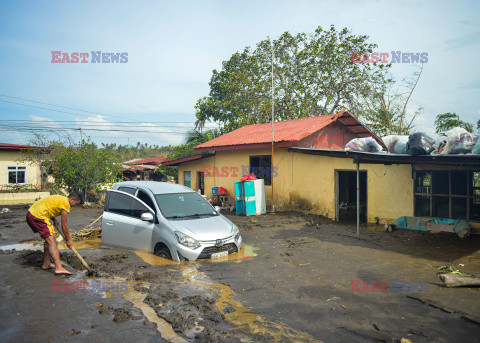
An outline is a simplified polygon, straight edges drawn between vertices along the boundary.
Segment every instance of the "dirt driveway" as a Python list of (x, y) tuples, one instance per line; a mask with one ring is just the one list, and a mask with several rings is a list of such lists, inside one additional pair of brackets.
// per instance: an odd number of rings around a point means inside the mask
[[(246, 247), (228, 261), (212, 261), (171, 263), (155, 256), (111, 249), (99, 249), (97, 240), (77, 245), (88, 263), (101, 272), (102, 277), (88, 278), (73, 255), (66, 250), (62, 252), (62, 257), (76, 273), (73, 277), (59, 279), (50, 272), (39, 270), (42, 254), (37, 250), (3, 250), (0, 255), (0, 334), (3, 341), (70, 341), (101, 340), (196, 342), (303, 342), (314, 341), (337, 342), (399, 342), (403, 337), (415, 342), (477, 342), (480, 331), (479, 288), (443, 289), (436, 274), (440, 265), (453, 265), (465, 272), (480, 275), (480, 237), (474, 237), (462, 240), (450, 235), (400, 231), (388, 233), (374, 227), (363, 227), (360, 238), (355, 237), (355, 226), (341, 225), (317, 216), (286, 212), (250, 218), (224, 213), (240, 227)], [(4, 246), (37, 239), (24, 222), (25, 207), (15, 207), (11, 213), (0, 214), (0, 244)], [(73, 210), (70, 216), (70, 226), (75, 229), (83, 228), (99, 216), (102, 210)], [(24, 244), (20, 248), (31, 248)]]

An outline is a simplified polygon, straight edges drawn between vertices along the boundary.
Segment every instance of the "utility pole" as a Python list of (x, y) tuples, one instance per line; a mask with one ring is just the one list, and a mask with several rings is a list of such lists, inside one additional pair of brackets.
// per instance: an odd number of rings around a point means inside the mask
[(272, 143), (271, 164), (271, 183), (272, 191), (271, 196), (272, 208), (272, 212), (275, 212), (274, 199), (274, 179), (273, 175), (274, 175), (273, 171), (274, 163), (274, 53), (273, 44), (272, 46), (271, 67), (271, 95), (272, 117), (271, 121), (272, 125)]

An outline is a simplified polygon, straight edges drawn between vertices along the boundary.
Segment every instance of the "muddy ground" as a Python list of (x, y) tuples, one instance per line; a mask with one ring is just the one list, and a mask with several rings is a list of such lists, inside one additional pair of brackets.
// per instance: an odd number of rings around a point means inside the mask
[[(148, 255), (112, 249), (99, 249), (98, 242), (76, 243), (87, 262), (100, 273), (100, 277), (87, 277), (73, 254), (66, 250), (62, 251), (62, 259), (75, 274), (71, 277), (60, 278), (40, 269), (42, 252), (33, 250), (0, 252), (0, 336), (3, 341), (83, 341), (87, 339), (114, 341), (232, 342), (313, 341), (338, 342), (399, 342), (403, 337), (415, 342), (477, 342), (480, 332), (479, 288), (443, 288), (436, 274), (440, 265), (452, 265), (465, 272), (480, 275), (480, 237), (460, 239), (452, 235), (402, 231), (387, 233), (376, 227), (363, 227), (360, 238), (356, 238), (354, 225), (341, 225), (321, 217), (293, 212), (285, 212), (250, 218), (224, 213), (240, 227), (246, 248), (231, 261), (212, 261), (173, 263)], [(26, 207), (10, 207), (13, 212), (0, 214), (0, 246), (38, 239), (24, 222)], [(71, 212), (69, 223), (73, 231), (85, 227), (101, 214), (101, 209), (78, 209)], [(385, 292), (352, 292), (352, 279), (367, 282), (390, 282)], [(392, 291), (392, 282), (427, 282), (426, 287), (396, 292)]]

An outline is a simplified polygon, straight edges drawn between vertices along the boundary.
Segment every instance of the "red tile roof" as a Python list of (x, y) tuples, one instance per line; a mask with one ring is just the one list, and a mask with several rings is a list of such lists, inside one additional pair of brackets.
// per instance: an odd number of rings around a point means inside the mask
[[(363, 136), (367, 135), (376, 137), (367, 129), (349, 112), (342, 110), (336, 114), (311, 117), (305, 118), (274, 122), (274, 136), (275, 146), (282, 147), (296, 146), (300, 140), (311, 135), (332, 123), (338, 120), (343, 124), (345, 122), (357, 136)], [(230, 148), (234, 149), (246, 145), (253, 148), (258, 147), (267, 143), (271, 144), (272, 140), (272, 123), (258, 124), (248, 125), (201, 144), (195, 147), (195, 151), (205, 151), (216, 150), (223, 147), (225, 149)]]
[(159, 165), (166, 160), (167, 160), (167, 157), (161, 156), (163, 157), (149, 157), (142, 159), (140, 159), (124, 163), (124, 164), (129, 165), (153, 165), (157, 166)]

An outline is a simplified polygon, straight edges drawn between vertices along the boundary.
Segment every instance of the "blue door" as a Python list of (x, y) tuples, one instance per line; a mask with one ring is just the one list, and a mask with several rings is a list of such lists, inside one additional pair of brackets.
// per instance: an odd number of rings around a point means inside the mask
[(254, 215), (256, 214), (255, 190), (255, 187), (254, 182), (250, 181), (246, 181), (245, 183), (244, 181), (244, 186), (245, 208), (245, 212), (247, 216)]
[(243, 189), (243, 182), (236, 182), (234, 186), (235, 190), (235, 200), (236, 210), (236, 214), (243, 214), (244, 212), (244, 207), (243, 202), (244, 204)]

